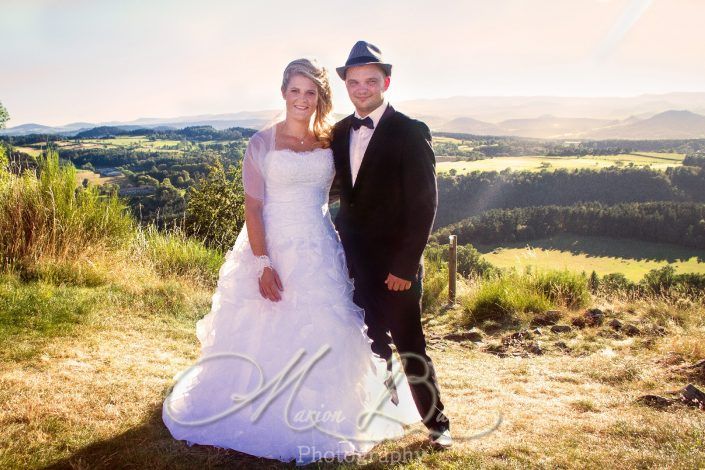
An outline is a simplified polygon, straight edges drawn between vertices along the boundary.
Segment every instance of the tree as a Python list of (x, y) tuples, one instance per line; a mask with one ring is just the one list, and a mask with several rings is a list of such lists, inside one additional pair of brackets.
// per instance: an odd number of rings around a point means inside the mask
[(2, 102), (0, 102), (0, 129), (3, 129), (5, 126), (5, 124), (10, 118), (9, 114), (5, 107), (2, 104)]
[(189, 189), (186, 208), (186, 227), (188, 233), (201, 239), (209, 246), (219, 248), (225, 251), (234, 245), (237, 236), (244, 223), (244, 192), (241, 179), (241, 168), (237, 166), (224, 167), (219, 158), (210, 168), (207, 176), (199, 180), (197, 184)]
[(590, 290), (594, 293), (595, 292), (596, 292), (600, 285), (600, 280), (599, 276), (594, 269), (591, 274), (588, 282)]
[(139, 185), (142, 186), (150, 186), (155, 187), (155, 188), (159, 186), (159, 181), (156, 179), (148, 175), (139, 175), (137, 179)]

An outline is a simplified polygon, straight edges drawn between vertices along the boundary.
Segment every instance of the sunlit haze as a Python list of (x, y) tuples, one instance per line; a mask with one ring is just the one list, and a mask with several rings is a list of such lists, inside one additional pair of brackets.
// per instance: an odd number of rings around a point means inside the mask
[(391, 101), (458, 96), (531, 95), (576, 96), (628, 96), (679, 91), (705, 91), (705, 28), (705, 2), (698, 0), (574, 0), (370, 1), (244, 2), (228, 0), (185, 1), (181, 0), (37, 0), (29, 1), (5, 0), (0, 7), (0, 42), (3, 46), (0, 100), (12, 115), (7, 127), (32, 122), (55, 126), (80, 121), (92, 122), (127, 121), (143, 117), (168, 117), (282, 108), (283, 104), (279, 90), (282, 70), (289, 61), (300, 56), (315, 57), (332, 72), (337, 113), (351, 110), (343, 85), (332, 69), (343, 64), (353, 43), (361, 38), (377, 44), (394, 68), (389, 96)]

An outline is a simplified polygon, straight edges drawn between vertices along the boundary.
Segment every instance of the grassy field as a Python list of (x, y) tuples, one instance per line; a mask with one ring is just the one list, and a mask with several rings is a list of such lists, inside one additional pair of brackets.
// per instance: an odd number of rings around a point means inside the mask
[[(699, 468), (705, 465), (705, 412), (677, 405), (663, 412), (640, 405), (636, 399), (646, 393), (664, 394), (683, 387), (690, 380), (702, 387), (705, 380), (685, 376), (676, 368), (704, 355), (705, 326), (695, 310), (677, 311), (647, 303), (628, 306), (610, 303), (610, 315), (639, 325), (645, 330), (656, 321), (669, 331), (665, 336), (628, 337), (605, 327), (592, 327), (556, 335), (545, 328), (540, 340), (543, 355), (496, 356), (488, 347), (499, 344), (506, 330), (486, 335), (481, 344), (450, 338), (457, 309), (424, 318), (430, 352), (437, 369), (444, 400), (457, 442), (453, 450), (442, 452), (431, 449), (418, 425), (405, 438), (380, 444), (360, 462), (368, 468), (385, 468), (398, 458), (397, 468), (419, 469), (518, 468)], [(43, 282), (23, 283), (9, 276), (0, 278), (0, 302), (18, 303), (38, 314), (78, 305), (80, 310), (61, 319), (60, 327), (37, 332), (33, 320), (15, 326), (0, 348), (0, 467), (9, 469), (44, 468), (60, 469), (77, 468), (291, 468), (281, 463), (207, 446), (189, 446), (173, 439), (161, 421), (161, 404), (175, 374), (192, 364), (199, 355), (194, 323), (209, 310), (212, 286), (172, 277), (163, 279), (132, 263), (129, 268), (116, 262), (98, 287), (54, 286)], [(498, 429), (478, 438), (500, 418)], [(566, 312), (565, 322), (580, 312)]]
[(27, 146), (29, 147), (18, 147), (20, 146), (14, 148), (18, 151), (25, 153), (34, 157), (40, 156), (41, 152), (42, 151), (38, 148)]
[(118, 136), (111, 139), (86, 139), (85, 141), (88, 145), (92, 144), (113, 146), (114, 147), (130, 147), (145, 150), (160, 150), (168, 146), (173, 146), (181, 144), (181, 142), (177, 140), (156, 140), (152, 141), (145, 137)]
[(508, 169), (515, 171), (534, 171), (564, 169), (597, 169), (615, 166), (627, 166), (631, 164), (642, 167), (648, 167), (653, 169), (662, 170), (666, 168), (682, 165), (684, 154), (646, 152), (646, 153), (599, 156), (563, 156), (559, 157), (537, 156), (505, 157), (498, 157), (475, 161), (441, 162), (437, 164), (437, 173), (447, 173), (454, 168), (457, 174), (465, 174), (475, 171), (502, 171)]
[(601, 275), (620, 272), (633, 281), (639, 281), (649, 270), (659, 268), (669, 264), (673, 265), (679, 273), (691, 272), (698, 273), (705, 273), (705, 251), (687, 248), (673, 245), (600, 237), (578, 236), (570, 234), (562, 234), (551, 238), (532, 241), (528, 243), (503, 244), (502, 246), (491, 246), (475, 245), (487, 260), (498, 267), (515, 267), (522, 272), (527, 267), (551, 269), (561, 269), (565, 268), (576, 271), (595, 272)]
[(96, 185), (100, 185), (108, 183), (116, 183), (122, 185), (125, 180), (125, 176), (119, 176), (103, 177), (98, 173), (88, 170), (76, 170), (76, 180), (78, 184), (82, 183), (84, 179), (88, 179), (89, 183)]
[(467, 144), (466, 142), (459, 139), (447, 137), (437, 136), (433, 136), (433, 143), (445, 143), (456, 144), (459, 150), (471, 151), (473, 148), (472, 146)]
[[(127, 148), (132, 150), (172, 152), (187, 149), (193, 144), (176, 140), (150, 140), (146, 137), (142, 136), (119, 136), (109, 139), (82, 139), (78, 142), (74, 141), (66, 141), (56, 142), (56, 146), (60, 149), (112, 149)], [(45, 145), (42, 142), (25, 147), (18, 147), (18, 149), (34, 154), (38, 154)], [(166, 147), (179, 146), (179, 150), (166, 148)]]

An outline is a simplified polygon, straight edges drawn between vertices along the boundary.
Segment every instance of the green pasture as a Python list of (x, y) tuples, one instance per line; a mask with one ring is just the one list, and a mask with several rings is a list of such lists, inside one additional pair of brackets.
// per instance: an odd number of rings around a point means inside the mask
[[(55, 142), (54, 144), (59, 150), (63, 149), (67, 150), (92, 149), (111, 149), (124, 148), (132, 150), (137, 150), (154, 151), (154, 150), (171, 152), (176, 150), (164, 148), (180, 144), (180, 150), (193, 144), (187, 142), (185, 143), (178, 140), (159, 140), (151, 141), (147, 138), (143, 136), (120, 136), (109, 139), (81, 139), (78, 141), (72, 140)], [(46, 145), (45, 143), (37, 143), (22, 147), (17, 147), (17, 149), (33, 155), (38, 155)]]
[(460, 150), (466, 150), (470, 151), (474, 149), (472, 146), (467, 144), (468, 141), (447, 137), (433, 136), (433, 143), (449, 143), (456, 144)]
[(110, 139), (86, 139), (81, 141), (87, 145), (91, 145), (91, 144), (104, 146), (105, 145), (112, 147), (125, 147), (143, 150), (163, 150), (164, 147), (182, 144), (180, 140), (156, 140), (152, 141), (145, 137), (141, 136), (118, 136)]
[(636, 166), (645, 167), (660, 170), (681, 165), (685, 155), (674, 153), (639, 152), (641, 153), (612, 155), (588, 156), (531, 156), (509, 157), (497, 157), (474, 161), (441, 162), (437, 163), (437, 170), (438, 174), (447, 173), (453, 168), (460, 175), (478, 171), (484, 172), (509, 170), (516, 171), (535, 171), (565, 169), (599, 169), (616, 166), (628, 166), (632, 164)]
[(84, 170), (76, 169), (76, 180), (77, 184), (81, 184), (84, 179), (88, 179), (89, 183), (98, 186), (109, 183), (116, 183), (122, 186), (122, 183), (126, 180), (125, 176), (101, 176), (99, 173), (88, 170)]
[(588, 273), (595, 271), (600, 275), (620, 272), (633, 281), (639, 281), (649, 270), (657, 269), (670, 264), (680, 273), (705, 273), (705, 251), (673, 245), (604, 237), (581, 236), (569, 234), (562, 234), (550, 238), (537, 240), (526, 243), (505, 243), (500, 246), (475, 245), (486, 260), (499, 267), (509, 268), (514, 267), (521, 271), (528, 267), (544, 269), (568, 269), (572, 271), (584, 271)]
[(20, 152), (25, 153), (34, 157), (41, 155), (41, 150), (38, 148), (33, 147), (29, 146), (25, 147), (21, 147), (17, 146), (19, 147), (15, 147), (15, 150)]

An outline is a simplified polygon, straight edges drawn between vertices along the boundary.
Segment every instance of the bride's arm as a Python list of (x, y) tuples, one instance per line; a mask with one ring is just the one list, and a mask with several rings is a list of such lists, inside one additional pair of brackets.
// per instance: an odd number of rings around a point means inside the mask
[(265, 234), (262, 213), (262, 201), (258, 199), (245, 194), (245, 220), (250, 244), (253, 254), (256, 256), (268, 255), (265, 240)]
[[(258, 199), (245, 194), (245, 219), (249, 241), (252, 251), (255, 256), (268, 256), (266, 244), (265, 231), (262, 213), (262, 201)], [(280, 291), (284, 290), (280, 279), (274, 268), (265, 268), (263, 273), (259, 280), (259, 286), (261, 295), (269, 300), (276, 301), (281, 300)]]

